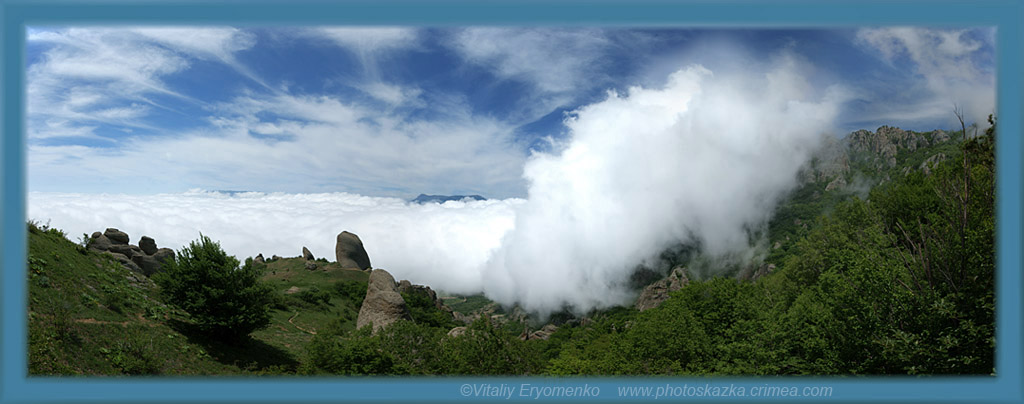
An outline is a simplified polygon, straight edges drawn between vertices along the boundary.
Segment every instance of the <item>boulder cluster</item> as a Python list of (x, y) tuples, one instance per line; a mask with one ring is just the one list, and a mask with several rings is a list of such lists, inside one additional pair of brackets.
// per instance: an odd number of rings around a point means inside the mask
[(131, 271), (149, 276), (161, 270), (162, 264), (168, 260), (173, 260), (175, 256), (174, 250), (167, 248), (158, 248), (154, 239), (143, 235), (136, 246), (129, 244), (130, 239), (127, 234), (115, 228), (108, 228), (102, 233), (97, 231), (92, 234), (88, 244), (88, 248), (97, 251), (104, 252), (111, 255), (120, 263)]

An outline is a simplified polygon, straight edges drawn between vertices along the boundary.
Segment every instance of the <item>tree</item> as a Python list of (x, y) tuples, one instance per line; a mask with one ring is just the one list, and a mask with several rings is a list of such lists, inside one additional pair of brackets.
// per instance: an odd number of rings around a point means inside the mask
[(217, 243), (201, 235), (199, 239), (177, 253), (176, 259), (165, 264), (164, 271), (154, 276), (154, 280), (161, 288), (161, 292), (170, 304), (183, 310), (189, 314), (198, 329), (213, 336), (228, 339), (238, 339), (270, 324), (269, 308), (273, 298), (274, 289), (261, 281), (251, 259), (246, 260), (245, 265), (240, 267), (237, 258), (226, 254)]

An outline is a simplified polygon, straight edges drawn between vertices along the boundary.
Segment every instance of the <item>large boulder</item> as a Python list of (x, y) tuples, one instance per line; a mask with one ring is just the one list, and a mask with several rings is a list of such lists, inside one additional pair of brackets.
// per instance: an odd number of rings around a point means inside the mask
[(677, 267), (672, 270), (669, 276), (654, 283), (647, 286), (641, 293), (635, 304), (636, 310), (643, 311), (657, 307), (663, 302), (669, 298), (669, 293), (680, 289), (689, 282), (684, 267)]
[(147, 255), (152, 255), (156, 253), (158, 249), (155, 240), (147, 236), (142, 236), (139, 242), (139, 246), (143, 252)]
[(160, 248), (152, 255), (156, 260), (161, 263), (165, 263), (169, 260), (173, 261), (175, 257), (175, 253), (172, 249), (168, 248)]
[(304, 246), (302, 249), (302, 257), (306, 260), (315, 260), (315, 258), (311, 252)]
[(263, 253), (259, 253), (254, 259), (254, 263), (263, 264), (265, 263), (265, 259), (262, 254)]
[(131, 257), (132, 262), (136, 264), (141, 270), (144, 275), (150, 276), (161, 270), (161, 263), (154, 256), (150, 255), (139, 254)]
[(356, 268), (362, 270), (371, 269), (371, 264), (368, 256), (359, 237), (355, 234), (344, 231), (337, 236), (336, 243), (336, 258), (339, 265), (343, 268)]
[(106, 250), (111, 252), (121, 254), (130, 257), (136, 255), (135, 251), (131, 248), (132, 246), (125, 244), (113, 244)]
[(94, 232), (89, 243), (89, 248), (94, 250), (101, 251), (107, 251), (113, 244), (110, 239), (98, 232)]
[(399, 292), (394, 278), (386, 270), (376, 269), (371, 272), (367, 288), (367, 292), (358, 315), (356, 325), (357, 329), (372, 324), (374, 333), (381, 328), (400, 320), (411, 320), (406, 303)]
[(122, 232), (115, 228), (107, 228), (103, 235), (107, 237), (113, 244), (120, 244), (127, 245), (129, 242), (129, 237), (126, 233)]

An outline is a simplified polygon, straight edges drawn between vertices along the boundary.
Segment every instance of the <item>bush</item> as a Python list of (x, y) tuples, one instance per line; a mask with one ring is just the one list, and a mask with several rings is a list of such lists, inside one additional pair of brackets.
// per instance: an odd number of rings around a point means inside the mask
[(161, 288), (161, 292), (169, 303), (188, 313), (198, 329), (213, 336), (234, 339), (243, 337), (256, 330), (266, 327), (270, 322), (269, 306), (274, 300), (272, 288), (261, 281), (251, 259), (247, 259), (244, 266), (240, 267), (237, 259), (226, 254), (217, 243), (201, 235), (200, 240), (191, 242), (189, 246), (178, 252), (176, 259), (164, 264), (164, 271), (154, 276), (154, 280)]
[(330, 305), (330, 295), (327, 291), (323, 291), (315, 286), (311, 288), (303, 291), (298, 294), (298, 297), (302, 300), (310, 304), (315, 305), (319, 305), (321, 304), (326, 305)]
[(345, 280), (339, 280), (333, 284), (334, 292), (339, 296), (352, 302), (354, 307), (358, 309), (361, 306), (367, 292), (368, 283), (364, 282)]

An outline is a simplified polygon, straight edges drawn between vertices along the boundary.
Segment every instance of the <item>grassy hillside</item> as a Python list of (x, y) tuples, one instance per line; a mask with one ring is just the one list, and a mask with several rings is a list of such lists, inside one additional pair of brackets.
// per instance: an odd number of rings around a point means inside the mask
[(154, 285), (145, 277), (134, 275), (107, 255), (97, 254), (67, 240), (61, 231), (29, 223), (28, 282), (29, 286), (29, 374), (103, 375), (186, 374), (241, 374), (245, 365), (231, 362), (226, 353), (214, 351), (217, 347), (191, 337), (180, 327), (173, 326), (180, 315), (158, 300)]
[(108, 255), (88, 250), (69, 241), (60, 230), (29, 223), (28, 231), (30, 374), (107, 375), (130, 374), (188, 375), (290, 373), (295, 371), (312, 336), (319, 330), (334, 328), (341, 330), (353, 329), (368, 277), (366, 272), (339, 269), (334, 263), (318, 262), (318, 270), (308, 271), (302, 258), (286, 258), (267, 263), (263, 268), (264, 279), (274, 285), (279, 298), (271, 312), (272, 322), (268, 328), (256, 332), (240, 344), (227, 344), (206, 337), (193, 329), (187, 315), (163, 303), (153, 282), (124, 268)]

